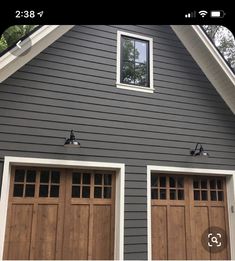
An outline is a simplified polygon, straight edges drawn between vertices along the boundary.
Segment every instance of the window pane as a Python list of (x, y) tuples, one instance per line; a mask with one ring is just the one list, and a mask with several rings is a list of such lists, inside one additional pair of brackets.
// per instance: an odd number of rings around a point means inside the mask
[(160, 177), (160, 187), (166, 187), (166, 177)]
[(178, 200), (184, 200), (184, 190), (178, 190)]
[(95, 174), (95, 185), (102, 185), (102, 174)]
[(154, 199), (158, 199), (158, 190), (156, 189), (152, 189), (151, 192), (151, 198)]
[(127, 84), (134, 84), (135, 82), (135, 75), (134, 64), (131, 62), (123, 62), (121, 72), (121, 82)]
[(94, 198), (102, 198), (102, 187), (95, 187), (94, 190)]
[(15, 184), (14, 187), (13, 196), (16, 197), (22, 197), (23, 195), (23, 187), (24, 189), (23, 184)]
[(176, 187), (176, 182), (174, 177), (170, 177), (170, 181), (169, 179), (170, 183), (170, 187)]
[(135, 43), (135, 60), (136, 62), (145, 63), (146, 65), (147, 59), (147, 49), (148, 43), (146, 42), (136, 40)]
[(175, 200), (176, 198), (176, 190), (170, 190), (170, 198), (171, 200)]
[(50, 197), (59, 197), (59, 185), (51, 185), (50, 193)]
[(60, 183), (60, 172), (58, 171), (52, 171), (51, 176), (51, 183)]
[(206, 180), (201, 180), (201, 188), (202, 188), (206, 189), (207, 187), (207, 180), (205, 179)]
[(104, 187), (104, 198), (111, 198), (111, 187)]
[(80, 186), (72, 186), (72, 198), (79, 198), (80, 196)]
[(218, 191), (218, 199), (219, 201), (223, 201), (224, 199), (223, 191)]
[(207, 191), (201, 191), (201, 199), (204, 200), (208, 200)]
[(196, 190), (194, 192), (194, 200), (200, 200), (200, 191)]
[(85, 198), (90, 198), (90, 187), (84, 186), (86, 187), (82, 187), (82, 197)]
[(177, 179), (178, 185), (177, 183), (178, 188), (183, 188), (184, 186), (184, 178), (179, 178)]
[(166, 190), (164, 189), (160, 189), (160, 199), (166, 199)]
[(147, 72), (147, 66), (146, 64), (136, 63), (135, 66), (134, 79), (135, 77), (135, 85), (144, 86), (148, 86), (148, 82), (147, 77), (148, 79)]
[(158, 185), (158, 176), (156, 174), (152, 174), (151, 177), (151, 186), (153, 187), (157, 187)]
[(40, 178), (40, 183), (49, 183), (49, 171), (41, 171)]
[(75, 184), (80, 184), (81, 182), (81, 174), (79, 173), (73, 173), (72, 176), (72, 183)]
[(35, 191), (35, 185), (28, 185), (27, 183), (25, 191), (25, 197), (34, 197)]
[(127, 61), (132, 61), (133, 63), (134, 59), (134, 39), (126, 38), (128, 37), (122, 37), (122, 59), (124, 62)]
[(218, 189), (222, 189), (222, 180), (219, 180), (218, 178), (217, 183), (217, 187)]
[(193, 187), (195, 188), (199, 188), (199, 181), (198, 180), (194, 180), (193, 183)]
[(16, 169), (15, 173), (15, 177), (14, 181), (17, 182), (24, 182), (24, 180), (25, 170), (23, 169)]
[(29, 170), (27, 171), (26, 182), (33, 183), (36, 181), (36, 171), (32, 170)]
[(105, 174), (104, 177), (104, 185), (111, 185), (112, 180), (112, 176), (109, 174)]
[(216, 180), (214, 179), (212, 180), (210, 180), (210, 189), (216, 189)]
[(39, 193), (39, 197), (47, 197), (48, 195), (48, 185), (40, 185)]
[(217, 198), (216, 191), (211, 191), (210, 194), (212, 202), (213, 201), (217, 201)]
[(90, 174), (85, 173), (84, 175), (83, 173), (83, 184), (90, 184)]

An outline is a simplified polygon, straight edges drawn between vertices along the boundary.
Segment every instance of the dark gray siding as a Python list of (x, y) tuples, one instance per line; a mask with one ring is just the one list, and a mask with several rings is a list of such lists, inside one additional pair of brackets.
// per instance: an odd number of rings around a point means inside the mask
[[(147, 259), (146, 182), (146, 164), (157, 165), (227, 169), (234, 169), (235, 165), (235, 117), (210, 83), (176, 36), (169, 26), (142, 25), (138, 26), (90, 26), (76, 26), (3, 83), (0, 87), (0, 156), (1, 160), (6, 155), (83, 160), (89, 160), (111, 162), (126, 163), (125, 217), (125, 259)], [(154, 94), (119, 89), (115, 87), (116, 79), (116, 33), (118, 29), (152, 37), (154, 41)], [(78, 149), (67, 149), (62, 146), (71, 129), (77, 130), (82, 147)], [(196, 142), (201, 142), (210, 154), (209, 158), (194, 158), (189, 155), (189, 150), (194, 147)]]
[(1, 195), (2, 181), (3, 167), (3, 161), (0, 161), (0, 195)]

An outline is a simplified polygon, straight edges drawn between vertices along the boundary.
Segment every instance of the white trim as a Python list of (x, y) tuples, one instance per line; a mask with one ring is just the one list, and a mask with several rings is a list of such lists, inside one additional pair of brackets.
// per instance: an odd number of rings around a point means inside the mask
[(100, 169), (115, 170), (117, 175), (116, 180), (115, 210), (115, 233), (114, 258), (118, 260), (123, 260), (124, 244), (124, 199), (125, 177), (125, 164), (117, 163), (98, 162), (80, 161), (63, 160), (51, 159), (31, 158), (17, 157), (10, 157), (6, 156), (4, 160), (4, 164), (2, 186), (0, 204), (0, 260), (4, 259), (3, 258), (4, 243), (6, 223), (7, 215), (8, 199), (10, 183), (11, 166), (15, 165), (26, 166), (36, 166), (70, 168), (79, 168)]
[(235, 233), (234, 235), (235, 227), (235, 213), (231, 213), (231, 206), (235, 206), (235, 170), (230, 170), (208, 169), (194, 168), (174, 167), (147, 165), (147, 230), (148, 256), (148, 260), (152, 260), (152, 248), (151, 225), (151, 173), (159, 171), (161, 173), (177, 174), (202, 175), (215, 175), (226, 176), (227, 194), (228, 213), (229, 221), (229, 227), (230, 245), (231, 259), (235, 259)]
[[(153, 72), (153, 38), (148, 37), (141, 35), (125, 32), (121, 31), (117, 31), (117, 69), (116, 76), (117, 74), (116, 86), (119, 88), (131, 90), (146, 92), (153, 93), (154, 91)], [(140, 87), (142, 86), (124, 84), (120, 82), (120, 73), (121, 53), (121, 37), (122, 35), (131, 37), (144, 40), (149, 42), (149, 80), (150, 86), (148, 87)]]
[(235, 86), (235, 76), (231, 69), (221, 56), (218, 51), (214, 45), (209, 39), (203, 31), (199, 25), (191, 25), (191, 26), (196, 33), (203, 42), (213, 56), (214, 58), (222, 68), (229, 78), (233, 83)]
[[(2, 82), (15, 72), (32, 59), (61, 36), (73, 27), (73, 25), (44, 25), (33, 33), (28, 37), (21, 42), (21, 50), (17, 47), (12, 48), (12, 49), (3, 55), (0, 59), (0, 82)], [(27, 48), (29, 40), (31, 41), (31, 48), (29, 52), (23, 56), (19, 56), (19, 54), (24, 52)], [(18, 54), (17, 55), (12, 54)]]

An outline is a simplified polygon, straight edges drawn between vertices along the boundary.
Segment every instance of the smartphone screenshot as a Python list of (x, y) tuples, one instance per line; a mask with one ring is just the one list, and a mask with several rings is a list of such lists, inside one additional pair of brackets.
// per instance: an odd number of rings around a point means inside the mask
[[(0, 18), (0, 260), (208, 260), (235, 260), (235, 44), (233, 23), (234, 11), (229, 7), (165, 8), (157, 8), (153, 6), (147, 11), (136, 3), (132, 6), (111, 4), (104, 6), (100, 3), (89, 7), (60, 5), (56, 8), (6, 8)], [(97, 20), (92, 16), (97, 13)]]

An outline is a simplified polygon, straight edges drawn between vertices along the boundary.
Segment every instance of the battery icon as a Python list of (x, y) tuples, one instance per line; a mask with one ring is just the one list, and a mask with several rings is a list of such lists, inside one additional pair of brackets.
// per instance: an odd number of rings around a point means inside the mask
[(223, 18), (225, 16), (225, 12), (222, 10), (217, 10), (215, 11), (211, 11), (210, 13), (210, 17), (213, 18)]

